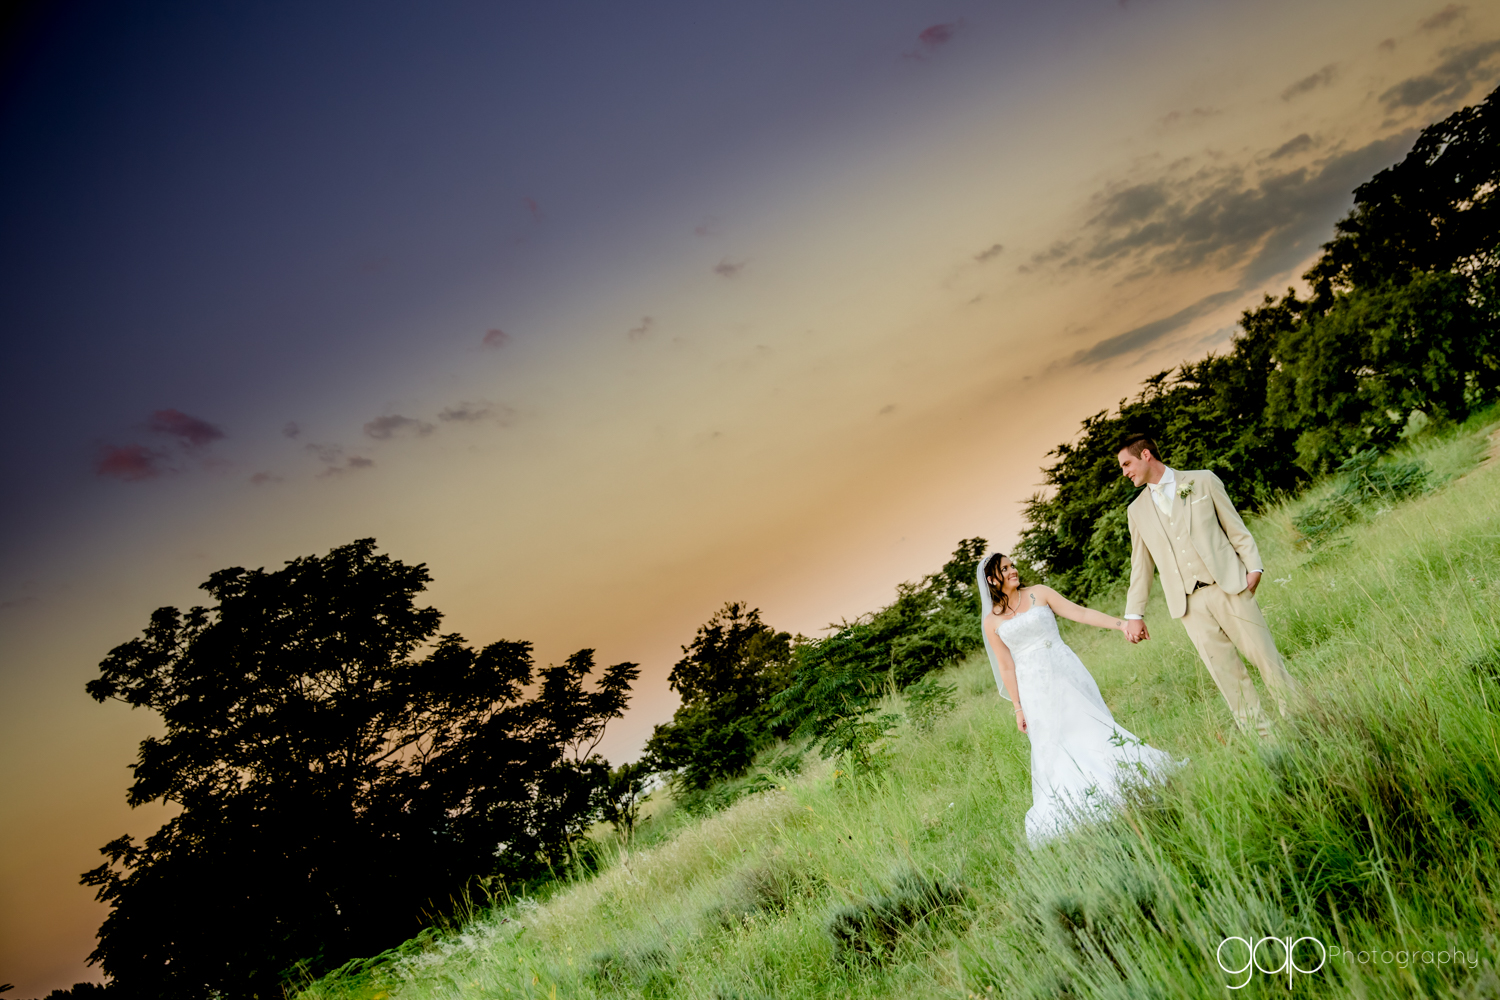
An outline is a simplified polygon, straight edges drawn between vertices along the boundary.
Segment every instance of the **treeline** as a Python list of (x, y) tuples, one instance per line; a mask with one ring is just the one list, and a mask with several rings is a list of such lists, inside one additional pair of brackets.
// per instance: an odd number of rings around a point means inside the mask
[(562, 876), (577, 864), (579, 843), (592, 823), (631, 809), (631, 792), (596, 750), (609, 720), (622, 715), (639, 668), (628, 662), (607, 667), (593, 686), (594, 651), (581, 649), (560, 664), (537, 669), (528, 641), (498, 641), (476, 651), (457, 634), (438, 635), (441, 613), (414, 603), (431, 578), (424, 564), (408, 565), (377, 552), (371, 538), (274, 570), (223, 569), (203, 584), (214, 606), (157, 610), (142, 636), (112, 649), (86, 690), (97, 701), (113, 699), (159, 713), (165, 733), (142, 741), (127, 799), (134, 806), (158, 801), (178, 806), (179, 813), (141, 843), (124, 836), (101, 848), (107, 860), (82, 878), (111, 907), (91, 958), (110, 978), (109, 997), (196, 1000), (206, 997), (280, 999), (289, 980), (326, 971), (404, 942), (495, 879), (514, 886)]
[(1085, 419), (1079, 439), (1051, 451), (1058, 461), (1043, 470), (1046, 489), (1030, 498), (1017, 554), (1058, 588), (1080, 599), (1108, 590), (1128, 567), (1129, 545), (1125, 511), (1133, 489), (1116, 466), (1119, 443), (1128, 432), (1155, 437), (1168, 464), (1178, 468), (1207, 468), (1219, 474), (1237, 505), (1250, 511), (1303, 486), (1313, 477), (1386, 450), (1423, 424), (1457, 422), (1500, 396), (1500, 291), (1497, 287), (1500, 230), (1500, 90), (1424, 130), (1406, 157), (1355, 190), (1355, 206), (1305, 277), (1311, 290), (1304, 299), (1291, 290), (1244, 313), (1228, 351), (1148, 377), (1136, 398)]
[(715, 783), (744, 774), (761, 751), (779, 740), (809, 737), (820, 742), (838, 738), (841, 723), (858, 719), (883, 691), (904, 689), (939, 667), (979, 647), (973, 569), (985, 546), (984, 538), (962, 540), (948, 563), (919, 582), (898, 585), (896, 601), (884, 609), (838, 625), (826, 638), (815, 639), (778, 632), (761, 620), (759, 611), (737, 602), (728, 603), (701, 628), (669, 676), (669, 685), (683, 700), (671, 721), (657, 727), (647, 745), (645, 759), (650, 770), (671, 774), (680, 799), (694, 806)]

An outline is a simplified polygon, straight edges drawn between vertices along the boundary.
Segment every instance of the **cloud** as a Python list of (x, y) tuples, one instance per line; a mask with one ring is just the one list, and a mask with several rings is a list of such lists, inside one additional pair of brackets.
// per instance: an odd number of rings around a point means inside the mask
[(1223, 113), (1219, 109), (1208, 107), (1195, 107), (1186, 113), (1175, 110), (1169, 113), (1161, 120), (1163, 125), (1168, 126), (1174, 125), (1186, 117), (1195, 119), (1215, 116)]
[(1032, 254), (1028, 263), (1017, 267), (1020, 273), (1031, 273), (1052, 263), (1067, 258), (1078, 242), (1078, 240), (1060, 240), (1051, 245), (1048, 249)]
[(1397, 42), (1395, 38), (1387, 38), (1378, 44), (1377, 48), (1382, 51), (1390, 52), (1394, 51), (1397, 46)]
[(343, 454), (343, 447), (336, 445), (319, 445), (309, 444), (306, 449), (326, 465), (323, 471), (318, 474), (319, 478), (337, 477), (349, 471), (371, 467), (375, 464), (373, 460), (362, 456), (350, 456), (340, 465)]
[(221, 429), (198, 418), (193, 417), (174, 409), (155, 410), (149, 418), (148, 427), (152, 432), (176, 438), (179, 444), (188, 448), (201, 447), (226, 436)]
[(0, 611), (4, 611), (16, 609), (39, 603), (39, 598), (35, 596), (24, 596), (19, 598), (4, 601), (0, 603)]
[(702, 238), (719, 235), (720, 229), (720, 221), (717, 217), (709, 216), (703, 219), (693, 230), (695, 236)]
[(1160, 338), (1175, 331), (1189, 322), (1223, 305), (1242, 293), (1240, 288), (1233, 288), (1208, 295), (1189, 306), (1169, 316), (1144, 324), (1102, 341), (1076, 354), (1070, 359), (1069, 364), (1097, 364), (1149, 346)]
[(266, 471), (255, 472), (249, 479), (249, 482), (254, 485), (261, 485), (282, 482), (282, 478)]
[(1500, 54), (1500, 39), (1444, 50), (1444, 61), (1428, 73), (1406, 79), (1381, 94), (1380, 99), (1389, 112), (1404, 108), (1417, 108), (1430, 103), (1452, 103), (1463, 99), (1480, 83), (1487, 83), (1500, 75), (1500, 68), (1495, 65), (1495, 57)]
[(1301, 168), (1262, 174), (1252, 181), (1243, 165), (1195, 169), (1191, 162), (1149, 181), (1112, 185), (1094, 197), (1094, 213), (1080, 235), (1035, 254), (1021, 270), (1120, 272), (1123, 282), (1209, 267), (1221, 275), (1221, 290), (1171, 314), (1108, 337), (1071, 357), (1068, 364), (1094, 364), (1147, 348), (1233, 298), (1264, 289), (1264, 283), (1302, 264), (1331, 233), (1333, 222), (1349, 208), (1352, 190), (1379, 170), (1398, 160), (1409, 147), (1415, 131), (1410, 130)]
[(397, 414), (379, 417), (365, 424), (363, 430), (366, 435), (377, 440), (389, 440), (405, 430), (412, 430), (420, 436), (425, 436), (435, 430), (432, 425), (416, 419)]
[(1314, 142), (1308, 133), (1301, 133), (1278, 148), (1269, 155), (1269, 159), (1274, 160), (1297, 154), (1313, 147)]
[(482, 346), (489, 348), (498, 348), (507, 343), (511, 336), (498, 327), (487, 331), (482, 339)]
[(1283, 101), (1288, 101), (1321, 87), (1331, 85), (1336, 77), (1338, 72), (1336, 64), (1329, 64), (1316, 72), (1292, 84), (1283, 91), (1280, 96)]
[(301, 433), (301, 429), (298, 423), (294, 421), (288, 421), (282, 429), (283, 436), (294, 440), (299, 437)]
[(454, 406), (446, 408), (438, 414), (438, 420), (445, 422), (472, 423), (489, 420), (506, 427), (515, 420), (515, 410), (508, 405), (485, 402), (462, 402)]
[(543, 214), (538, 203), (534, 198), (528, 196), (521, 199), (523, 204), (531, 216), (535, 221), (541, 221)]
[(628, 338), (633, 341), (644, 339), (654, 326), (654, 319), (650, 316), (644, 316), (638, 325), (630, 329), (627, 334)]
[(896, 404), (890, 403), (884, 406), (878, 411), (877, 415), (888, 415), (895, 412), (897, 408)]
[(1244, 165), (1206, 166), (1191, 173), (1192, 163), (1149, 181), (1115, 185), (1094, 196), (1095, 208), (1080, 237), (1058, 243), (1032, 256), (1027, 271), (1047, 267), (1101, 271), (1128, 268), (1127, 280), (1209, 266), (1221, 269), (1247, 268), (1245, 280), (1259, 281), (1283, 271), (1305, 257), (1312, 246), (1325, 240), (1334, 220), (1348, 207), (1353, 189), (1378, 170), (1395, 162), (1410, 144), (1410, 133), (1402, 133), (1309, 166), (1263, 174), (1251, 181)]
[(1467, 10), (1467, 6), (1450, 3), (1440, 11), (1420, 22), (1419, 27), (1424, 30), (1429, 31), (1439, 30), (1448, 26), (1461, 18)]
[(169, 470), (160, 464), (165, 457), (162, 453), (138, 444), (121, 446), (105, 446), (96, 463), (95, 470), (97, 475), (114, 477), (128, 481), (137, 481), (155, 477)]
[(713, 268), (713, 272), (726, 278), (732, 278), (739, 274), (741, 270), (745, 267), (746, 261), (735, 262), (725, 257)]
[(986, 249), (973, 256), (975, 260), (982, 263), (990, 260), (1002, 253), (1004, 248), (1001, 243), (995, 243)]
[(963, 27), (963, 21), (957, 21), (930, 25), (918, 34), (916, 47), (904, 54), (907, 58), (922, 59), (929, 57), (948, 44)]
[(338, 445), (308, 444), (305, 449), (320, 461), (326, 464), (332, 465), (338, 462), (343, 453), (343, 448)]

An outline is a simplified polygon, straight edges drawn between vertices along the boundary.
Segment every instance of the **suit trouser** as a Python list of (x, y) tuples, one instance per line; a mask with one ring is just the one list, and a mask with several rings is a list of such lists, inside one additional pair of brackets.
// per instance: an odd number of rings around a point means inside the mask
[(1260, 700), (1239, 653), (1255, 665), (1274, 698), (1283, 717), (1287, 715), (1287, 701), (1297, 693), (1296, 683), (1286, 670), (1263, 614), (1249, 589), (1232, 596), (1215, 584), (1197, 590), (1187, 596), (1187, 611), (1181, 620), (1240, 728), (1247, 731), (1252, 725), (1264, 736), (1269, 734), (1269, 721), (1262, 710)]

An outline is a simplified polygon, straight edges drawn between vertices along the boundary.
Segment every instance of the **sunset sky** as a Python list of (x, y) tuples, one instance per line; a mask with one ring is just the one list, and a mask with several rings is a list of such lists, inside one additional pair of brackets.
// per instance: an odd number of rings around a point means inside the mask
[(898, 583), (937, 569), (965, 536), (1010, 545), (1049, 450), (1152, 373), (1227, 345), (1240, 311), (1296, 281), (1366, 178), (1403, 156), (1419, 128), (1483, 97), (1500, 75), (1500, 6), (1383, 2), (764, 0), (758, 3), (170, 2), (54, 2), (21, 24), (0, 75), (0, 331), (0, 420), (11, 429), (0, 532), (0, 795), (0, 979), (25, 998), (100, 975), (83, 964), (105, 910), (77, 880), (111, 838), (153, 831), (165, 814), (124, 805), (135, 749), (156, 719), (83, 694), (108, 649), (137, 635), (157, 606), (197, 604), (214, 569), (268, 566), (371, 535), (392, 556), (431, 568), (430, 600), (471, 643), (527, 638), (545, 665), (583, 647), (643, 666), (632, 709), (604, 746), (613, 761), (629, 760), (676, 705), (664, 679), (696, 627), (729, 598), (750, 602), (777, 628), (809, 634), (889, 602)]

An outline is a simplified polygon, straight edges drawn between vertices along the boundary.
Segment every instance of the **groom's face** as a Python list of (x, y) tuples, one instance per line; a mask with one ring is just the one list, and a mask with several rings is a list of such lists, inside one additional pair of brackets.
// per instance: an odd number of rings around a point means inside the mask
[(1117, 456), (1123, 474), (1138, 488), (1147, 482), (1151, 457), (1150, 451), (1143, 449), (1141, 455), (1137, 456), (1131, 453), (1129, 449), (1122, 449)]

